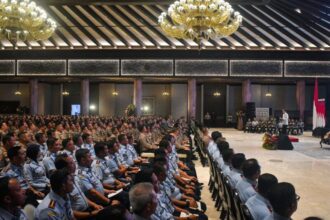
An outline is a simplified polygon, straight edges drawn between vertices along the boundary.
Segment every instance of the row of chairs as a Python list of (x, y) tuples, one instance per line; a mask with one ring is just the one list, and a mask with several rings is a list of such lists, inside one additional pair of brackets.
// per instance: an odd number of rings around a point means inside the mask
[(207, 152), (207, 158), (209, 166), (210, 176), (209, 184), (209, 189), (212, 195), (212, 198), (215, 202), (215, 206), (220, 213), (220, 220), (254, 220), (250, 213), (247, 207), (241, 202), (238, 191), (232, 188), (227, 177), (223, 173), (221, 169), (218, 166), (217, 162), (212, 160), (212, 158)]

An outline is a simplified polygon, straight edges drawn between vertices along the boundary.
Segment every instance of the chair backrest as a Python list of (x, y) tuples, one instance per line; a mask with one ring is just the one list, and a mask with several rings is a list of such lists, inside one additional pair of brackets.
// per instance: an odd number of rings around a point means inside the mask
[(226, 198), (227, 200), (229, 209), (232, 215), (232, 216), (236, 217), (236, 213), (234, 201), (233, 196), (233, 190), (231, 186), (228, 178), (222, 173), (224, 185)]
[(237, 190), (235, 189), (233, 189), (234, 205), (235, 207), (237, 220), (241, 220), (245, 218), (244, 217), (243, 211), (241, 207), (243, 205), (244, 205), (241, 200), (239, 196), (239, 194)]
[(241, 204), (241, 207), (243, 216), (243, 220), (253, 220), (253, 218), (248, 208), (245, 204)]

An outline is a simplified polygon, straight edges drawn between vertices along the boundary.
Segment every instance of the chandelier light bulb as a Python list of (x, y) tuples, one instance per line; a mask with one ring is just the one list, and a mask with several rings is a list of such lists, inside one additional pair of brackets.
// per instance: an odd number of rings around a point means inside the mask
[(53, 19), (49, 18), (45, 10), (39, 6), (35, 2), (28, 0), (0, 0), (0, 15), (1, 19), (0, 24), (0, 39), (5, 39), (16, 42), (21, 40), (22, 41), (26, 41), (45, 40), (52, 36), (57, 26)]
[(169, 36), (180, 39), (191, 39), (197, 42), (199, 42), (204, 39), (206, 40), (228, 36), (234, 33), (239, 27), (242, 22), (242, 17), (239, 12), (235, 12), (229, 3), (222, 0), (178, 0), (169, 6), (167, 13), (163, 12), (159, 17), (158, 21), (162, 30)]

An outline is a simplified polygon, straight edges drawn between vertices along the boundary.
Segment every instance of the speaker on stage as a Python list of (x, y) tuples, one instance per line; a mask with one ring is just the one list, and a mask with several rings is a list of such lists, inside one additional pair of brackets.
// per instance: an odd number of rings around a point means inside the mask
[(255, 103), (253, 102), (247, 102), (246, 105), (246, 118), (248, 119), (252, 119), (256, 116), (256, 112)]
[(277, 149), (280, 150), (293, 150), (293, 146), (288, 136), (289, 135), (284, 134), (280, 134), (278, 140), (277, 145)]

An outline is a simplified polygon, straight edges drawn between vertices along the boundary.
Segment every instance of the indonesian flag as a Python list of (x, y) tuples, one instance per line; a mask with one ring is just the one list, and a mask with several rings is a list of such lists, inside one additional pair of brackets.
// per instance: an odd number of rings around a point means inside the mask
[(325, 127), (325, 100), (323, 99), (318, 100), (318, 82), (316, 78), (315, 83), (314, 91), (313, 110), (313, 129), (315, 129), (317, 127)]

